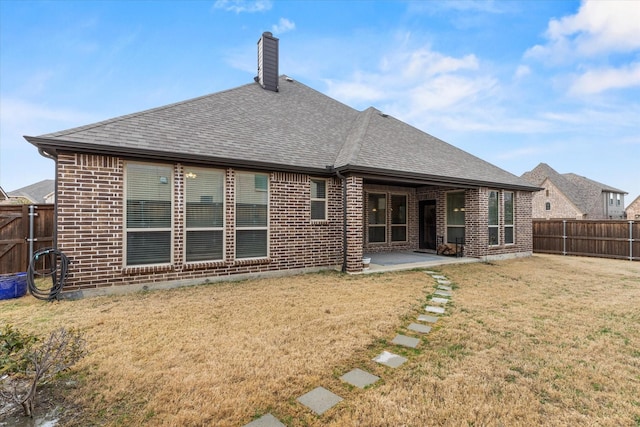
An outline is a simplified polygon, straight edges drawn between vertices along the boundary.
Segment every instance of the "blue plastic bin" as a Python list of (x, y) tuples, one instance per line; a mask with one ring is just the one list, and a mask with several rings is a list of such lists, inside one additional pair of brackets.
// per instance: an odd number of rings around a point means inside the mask
[(22, 273), (8, 274), (4, 275), (0, 275), (0, 300), (7, 299), (16, 298), (21, 297), (25, 295), (27, 291), (27, 272)]

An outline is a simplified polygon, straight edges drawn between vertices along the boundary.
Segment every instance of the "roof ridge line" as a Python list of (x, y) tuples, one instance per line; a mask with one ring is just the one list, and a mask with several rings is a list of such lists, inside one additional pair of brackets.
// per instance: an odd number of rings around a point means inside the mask
[(373, 112), (378, 110), (373, 107), (369, 107), (359, 113), (354, 119), (340, 151), (336, 157), (335, 165), (336, 167), (349, 165), (359, 154), (362, 147), (363, 136), (364, 136), (369, 126)]

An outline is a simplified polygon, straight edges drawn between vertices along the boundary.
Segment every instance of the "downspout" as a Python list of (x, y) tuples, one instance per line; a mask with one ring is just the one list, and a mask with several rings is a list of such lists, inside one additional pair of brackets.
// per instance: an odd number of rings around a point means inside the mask
[[(52, 247), (57, 249), (57, 244), (58, 206), (58, 197), (57, 199), (58, 191), (58, 157), (45, 152), (42, 148), (37, 148), (40, 155), (46, 158), (53, 160), (55, 165), (54, 174), (55, 174), (54, 181), (54, 219), (53, 236)], [(31, 259), (28, 261), (31, 262)]]
[(347, 186), (346, 177), (341, 174), (338, 170), (335, 170), (337, 177), (342, 180), (343, 212), (343, 256), (342, 271), (344, 274), (347, 270)]

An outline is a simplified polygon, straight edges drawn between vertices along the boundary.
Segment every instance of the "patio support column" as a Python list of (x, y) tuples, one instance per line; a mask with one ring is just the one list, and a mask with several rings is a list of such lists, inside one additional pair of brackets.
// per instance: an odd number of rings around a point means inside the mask
[(363, 242), (363, 235), (364, 231), (363, 224), (363, 178), (350, 175), (346, 177), (346, 210), (347, 214), (346, 225), (346, 271), (350, 273), (358, 272), (362, 272)]

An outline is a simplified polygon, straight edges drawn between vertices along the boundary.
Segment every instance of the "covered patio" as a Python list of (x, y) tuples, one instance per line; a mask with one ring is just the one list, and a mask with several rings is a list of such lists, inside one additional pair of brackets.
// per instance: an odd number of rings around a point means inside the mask
[(416, 268), (429, 268), (440, 265), (448, 264), (465, 263), (480, 262), (481, 260), (477, 258), (448, 256), (438, 255), (434, 252), (421, 252), (408, 250), (406, 251), (401, 251), (374, 253), (365, 253), (364, 258), (371, 258), (370, 268), (363, 270), (363, 273), (378, 273), (392, 271), (408, 270)]

